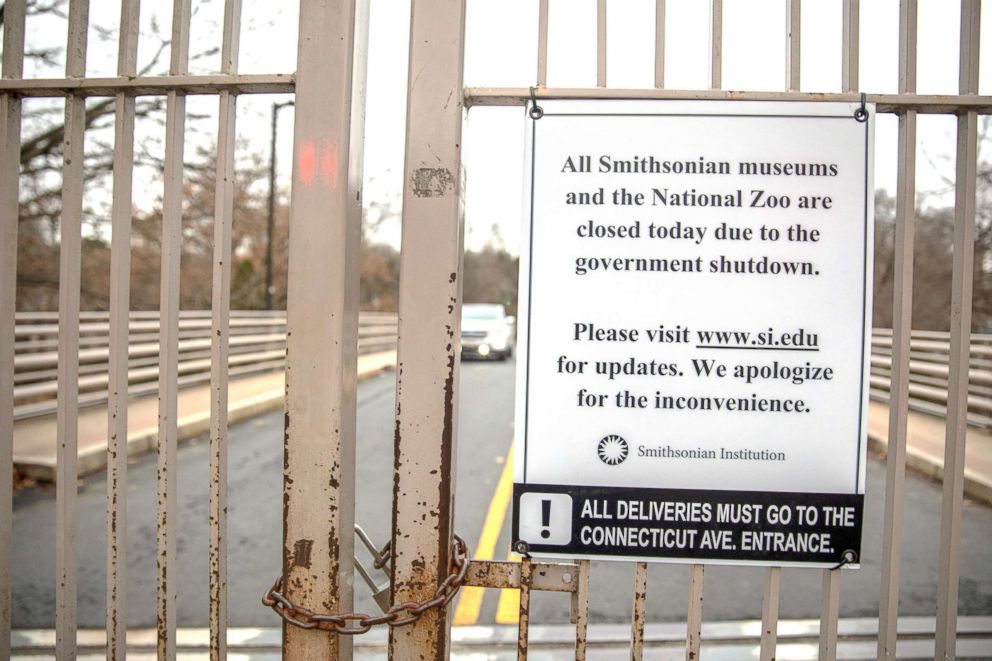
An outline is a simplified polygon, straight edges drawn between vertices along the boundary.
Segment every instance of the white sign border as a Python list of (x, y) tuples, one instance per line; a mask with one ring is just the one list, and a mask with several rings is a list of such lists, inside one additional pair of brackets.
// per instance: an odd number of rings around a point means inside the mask
[[(528, 414), (531, 396), (529, 388), (530, 360), (529, 342), (531, 313), (535, 172), (537, 123), (557, 116), (593, 116), (612, 117), (635, 116), (703, 116), (781, 118), (840, 119), (855, 121), (854, 114), (863, 104), (855, 103), (783, 101), (779, 102), (743, 101), (573, 100), (549, 100), (539, 102), (544, 114), (537, 120), (525, 113), (525, 168), (520, 258), (517, 314), (518, 324), (514, 456), (514, 484), (527, 485)], [(844, 493), (864, 496), (866, 492), (867, 470), (867, 414), (870, 384), (871, 315), (873, 299), (873, 276), (872, 269), (874, 242), (873, 176), (874, 172), (874, 104), (866, 104), (865, 140), (863, 240), (862, 271), (862, 370), (857, 452), (853, 490)], [(696, 558), (562, 554), (535, 552), (534, 557), (566, 557), (572, 559), (666, 562), (762, 566), (830, 567), (834, 565), (805, 562), (700, 559)], [(625, 111), (616, 111), (621, 105)], [(790, 492), (769, 490), (778, 493)]]

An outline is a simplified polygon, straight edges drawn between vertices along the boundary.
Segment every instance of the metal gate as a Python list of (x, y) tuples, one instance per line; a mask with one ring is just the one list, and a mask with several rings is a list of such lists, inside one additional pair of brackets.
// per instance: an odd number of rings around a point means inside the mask
[[(785, 92), (734, 92), (721, 89), (723, 0), (710, 0), (710, 90), (672, 90), (664, 84), (665, 0), (655, 0), (655, 87), (644, 90), (607, 87), (607, 0), (597, 0), (596, 88), (548, 88), (549, 0), (538, 0), (538, 48), (533, 88), (463, 88), (465, 0), (414, 0), (411, 25), (403, 225), (391, 555), (392, 607), (385, 616), (340, 615), (352, 611), (358, 289), (368, 0), (301, 0), (297, 73), (247, 76), (238, 72), (241, 0), (225, 0), (220, 73), (189, 75), (190, 0), (175, 0), (169, 76), (137, 76), (139, 0), (123, 0), (117, 77), (86, 78), (88, 1), (70, 0), (65, 79), (24, 80), (26, 0), (9, 0), (3, 7), (3, 62), (0, 103), (0, 423), (0, 484), (11, 484), (17, 230), (22, 97), (65, 98), (58, 350), (57, 656), (73, 659), (76, 645), (76, 432), (79, 335), (83, 156), (86, 98), (107, 96), (116, 102), (109, 361), (107, 657), (125, 659), (125, 533), (129, 252), (136, 96), (157, 95), (167, 98), (164, 213), (162, 238), (158, 484), (158, 657), (176, 658), (175, 520), (179, 295), (185, 102), (188, 95), (214, 95), (219, 103), (211, 342), (210, 657), (226, 657), (227, 374), (235, 113), (238, 95), (293, 92), (296, 108), (290, 241), (282, 580), (267, 598), (282, 615), (285, 658), (350, 658), (352, 636), (377, 623), (390, 624), (390, 658), (444, 658), (450, 653), (448, 603), (459, 585), (520, 589), (518, 657), (527, 657), (530, 592), (544, 589), (572, 594), (576, 660), (585, 658), (590, 564), (469, 562), (452, 529), (463, 236), (461, 155), (463, 112), (471, 106), (522, 106), (540, 99), (737, 99), (791, 101), (857, 101), (859, 97), (859, 0), (843, 0), (842, 93), (805, 93), (800, 90), (800, 0), (787, 0)], [(992, 98), (978, 95), (980, 0), (961, 0), (960, 93), (951, 96), (917, 95), (917, 1), (900, 0), (898, 94), (867, 94), (879, 112), (896, 114), (899, 124), (895, 293), (889, 438), (878, 658), (895, 658), (909, 376), (917, 115), (925, 112), (957, 117), (953, 290), (935, 658), (954, 659), (957, 629), (958, 574), (971, 318), (978, 115), (992, 112)], [(0, 505), (0, 657), (10, 656), (11, 492), (1, 489)], [(823, 571), (819, 658), (834, 659), (838, 640), (839, 572)], [(775, 659), (780, 568), (765, 573), (760, 658)], [(685, 656), (700, 657), (704, 567), (696, 564), (691, 571)], [(631, 657), (643, 655), (647, 567), (635, 565)]]

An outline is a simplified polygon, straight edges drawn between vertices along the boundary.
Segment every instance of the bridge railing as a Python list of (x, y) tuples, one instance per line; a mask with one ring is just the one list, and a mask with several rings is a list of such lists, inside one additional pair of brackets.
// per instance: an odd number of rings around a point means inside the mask
[[(58, 316), (55, 312), (17, 313), (15, 331), (15, 420), (54, 414), (57, 406)], [(284, 369), (286, 352), (286, 311), (232, 311), (230, 319), (229, 373), (232, 378)], [(109, 321), (107, 312), (85, 312), (80, 315), (79, 386), (79, 406), (84, 407), (106, 404), (108, 395)], [(129, 323), (128, 393), (131, 397), (158, 393), (159, 361), (159, 312), (132, 312)], [(179, 388), (204, 384), (210, 381), (211, 329), (211, 311), (182, 311), (179, 324)], [(397, 316), (393, 313), (362, 312), (359, 321), (359, 354), (396, 349)]]
[[(16, 320), (15, 397), (15, 420), (51, 414), (56, 411), (57, 381), (57, 313), (18, 313)], [(286, 316), (284, 311), (232, 311), (229, 369), (231, 378), (284, 369), (286, 344)], [(911, 339), (909, 409), (937, 416), (946, 415), (949, 344), (949, 333), (936, 331), (914, 331)], [(101, 405), (107, 403), (109, 322), (106, 312), (83, 312), (80, 319), (80, 407)], [(129, 396), (154, 395), (158, 388), (158, 343), (159, 321), (157, 312), (133, 312), (130, 317)], [(183, 311), (180, 320), (179, 387), (187, 387), (210, 382), (210, 313), (206, 311)], [(992, 335), (972, 334), (968, 424), (992, 429)], [(365, 313), (360, 316), (359, 353), (368, 353), (396, 348), (397, 319), (394, 313)], [(892, 338), (891, 329), (873, 329), (871, 365), (870, 394), (875, 401), (889, 402)]]
[[(909, 366), (909, 409), (942, 417), (946, 416), (950, 348), (949, 333), (938, 331), (913, 331), (911, 336)], [(992, 428), (992, 335), (972, 333), (969, 369), (968, 424), (975, 427)], [(888, 402), (891, 375), (892, 329), (873, 328), (870, 387), (870, 397), (877, 401)]]

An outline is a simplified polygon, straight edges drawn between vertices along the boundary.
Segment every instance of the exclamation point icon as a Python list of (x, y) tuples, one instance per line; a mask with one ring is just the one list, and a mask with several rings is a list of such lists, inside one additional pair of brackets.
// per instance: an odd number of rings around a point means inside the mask
[(530, 492), (521, 494), (519, 501), (514, 511), (517, 518), (519, 540), (532, 544), (563, 546), (570, 544), (572, 536), (573, 512), (573, 499), (568, 493), (550, 493)]
[(540, 534), (543, 539), (548, 539), (551, 535), (550, 526), (551, 504), (552, 504), (551, 500), (543, 499), (541, 504), (542, 510), (542, 529)]

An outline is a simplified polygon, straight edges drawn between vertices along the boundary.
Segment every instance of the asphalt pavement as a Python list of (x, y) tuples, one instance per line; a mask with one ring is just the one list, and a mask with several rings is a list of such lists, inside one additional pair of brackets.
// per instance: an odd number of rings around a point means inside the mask
[[(260, 605), (260, 596), (281, 570), (282, 413), (271, 413), (231, 426), (229, 461), (229, 615), (231, 626), (276, 626), (276, 617)], [(506, 461), (512, 437), (514, 362), (464, 362), (461, 370), (456, 485), (456, 530), (476, 549), (484, 522), (502, 507), (491, 505)], [(36, 486), (14, 494), (13, 625), (17, 628), (48, 628), (54, 626), (55, 546), (55, 492), (53, 486)], [(357, 519), (378, 544), (388, 540), (391, 504), (395, 373), (388, 371), (360, 383), (358, 394), (358, 472)], [(178, 502), (178, 616), (180, 626), (205, 626), (207, 621), (208, 455), (205, 437), (179, 447)], [(936, 605), (940, 495), (940, 483), (907, 473), (900, 615), (934, 615)], [(155, 455), (150, 454), (131, 460), (128, 476), (128, 625), (155, 626)], [(106, 482), (99, 474), (81, 480), (79, 488), (79, 622), (82, 627), (104, 627)], [(872, 458), (869, 468), (862, 569), (843, 572), (841, 583), (841, 617), (877, 617), (884, 487), (884, 463)], [(992, 508), (966, 499), (962, 523), (960, 607), (961, 615), (991, 615), (992, 607)], [(708, 621), (760, 618), (763, 569), (709, 566), (705, 578), (704, 618)], [(590, 617), (593, 623), (619, 623), (629, 620), (633, 566), (629, 563), (593, 563)], [(688, 566), (658, 564), (649, 568), (648, 620), (657, 622), (685, 620)], [(821, 570), (785, 569), (782, 578), (781, 618), (818, 617)], [(533, 624), (568, 622), (568, 595), (535, 593), (530, 604)], [(492, 624), (500, 613), (505, 617), (514, 595), (486, 590), (477, 609), (466, 609), (478, 624)], [(509, 516), (506, 512), (493, 551), (493, 559), (506, 560), (509, 543)], [(368, 590), (356, 580), (356, 608), (376, 612)]]

